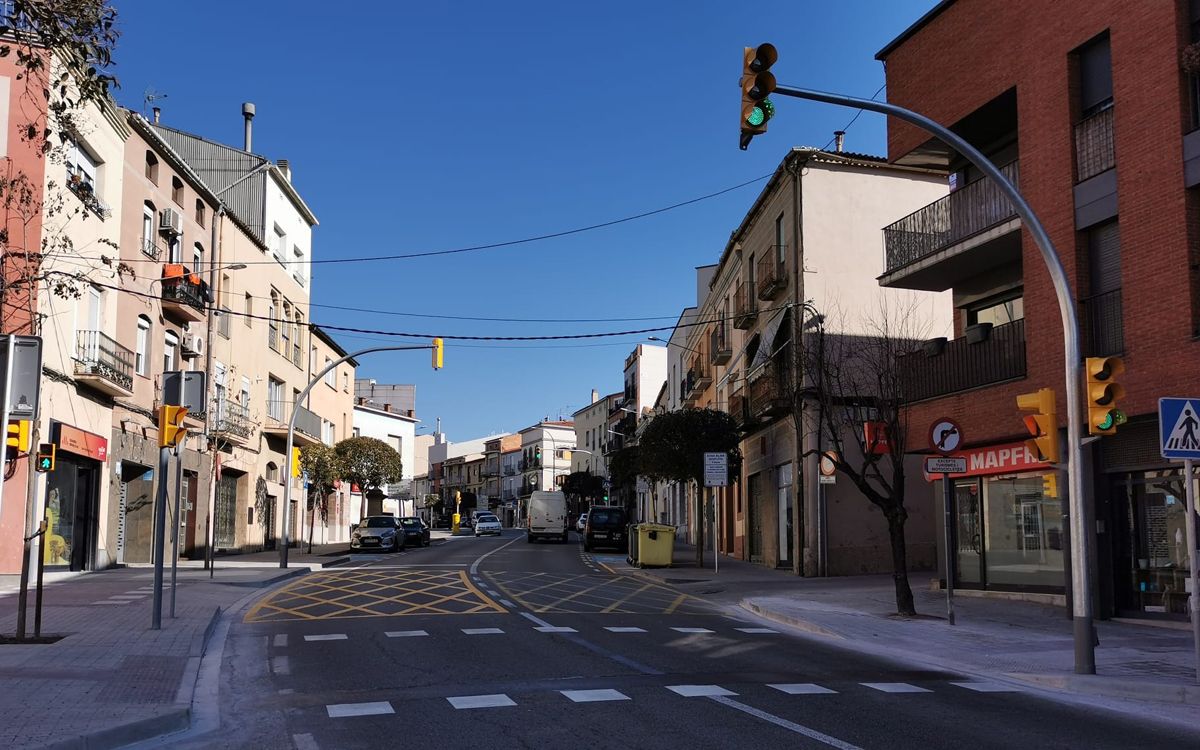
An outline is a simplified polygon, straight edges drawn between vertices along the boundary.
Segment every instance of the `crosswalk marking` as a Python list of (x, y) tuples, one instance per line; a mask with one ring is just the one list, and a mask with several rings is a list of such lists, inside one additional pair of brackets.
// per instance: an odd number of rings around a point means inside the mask
[(674, 686), (667, 686), (667, 689), (672, 691), (684, 697), (736, 696), (738, 694), (716, 685), (678, 685)]
[(611, 626), (606, 628), (604, 629), (614, 633), (647, 633), (645, 629), (637, 627)]
[(304, 637), (305, 641), (324, 641), (347, 640), (348, 636), (345, 634), (320, 634), (316, 635), (305, 635)]
[(542, 627), (535, 627), (536, 631), (544, 633), (574, 633), (578, 632), (576, 629), (568, 627), (562, 627), (548, 626)]
[(593, 690), (564, 690), (558, 691), (563, 695), (575, 703), (630, 700), (628, 696), (614, 689), (595, 689)]
[(775, 689), (790, 695), (836, 694), (836, 691), (811, 683), (791, 683), (787, 684), (770, 684), (767, 686)]
[(950, 684), (970, 690), (983, 693), (1002, 692), (1018, 692), (1019, 688), (995, 682), (952, 682)]
[(486, 695), (448, 697), (447, 700), (455, 709), (466, 709), (499, 707), (516, 706), (515, 702), (505, 694), (491, 694)]
[(770, 628), (760, 627), (748, 627), (744, 628), (736, 628), (737, 631), (749, 634), (778, 634), (779, 631)]
[(424, 630), (406, 630), (404, 631), (389, 631), (385, 632), (385, 636), (389, 638), (420, 637), (428, 636), (428, 632)]
[(871, 683), (865, 682), (860, 684), (866, 687), (886, 693), (925, 693), (933, 691), (906, 683), (901, 682), (895, 683)]
[(274, 635), (273, 643), (276, 648), (282, 648), (287, 646), (288, 640), (288, 635), (284, 633)]
[(463, 628), (462, 631), (465, 635), (475, 635), (498, 634), (504, 634), (503, 630), (499, 628)]
[(671, 627), (672, 630), (682, 633), (692, 634), (713, 633), (714, 631), (706, 628), (696, 627)]
[(337, 704), (327, 705), (326, 709), (330, 718), (337, 718), (372, 715), (395, 714), (394, 710), (389, 702), (364, 702), (366, 703)]

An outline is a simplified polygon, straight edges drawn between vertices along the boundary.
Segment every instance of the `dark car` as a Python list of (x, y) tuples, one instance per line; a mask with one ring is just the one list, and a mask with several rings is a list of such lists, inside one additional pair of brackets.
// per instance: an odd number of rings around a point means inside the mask
[(430, 546), (430, 530), (420, 518), (416, 517), (403, 517), (399, 519), (400, 525), (405, 537), (405, 544), (416, 546)]
[(589, 511), (583, 533), (583, 541), (584, 549), (588, 551), (601, 547), (609, 547), (621, 550), (627, 550), (628, 546), (627, 529), (628, 519), (624, 509), (620, 507), (593, 506)]

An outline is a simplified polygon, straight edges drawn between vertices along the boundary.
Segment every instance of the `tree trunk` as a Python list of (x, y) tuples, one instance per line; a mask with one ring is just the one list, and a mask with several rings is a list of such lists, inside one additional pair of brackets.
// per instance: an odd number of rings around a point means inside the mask
[(906, 546), (904, 534), (905, 516), (900, 513), (888, 513), (887, 517), (892, 554), (893, 572), (897, 611), (901, 615), (916, 615), (913, 593), (908, 579), (906, 556)]
[(697, 510), (696, 517), (696, 554), (697, 564), (700, 568), (704, 568), (704, 523), (705, 519), (704, 494), (704, 487), (698, 485), (696, 506)]
[(316, 498), (313, 498), (312, 505), (312, 510), (310, 516), (310, 531), (308, 545), (308, 553), (311, 554), (313, 547), (313, 537), (315, 526), (315, 519), (317, 504)]

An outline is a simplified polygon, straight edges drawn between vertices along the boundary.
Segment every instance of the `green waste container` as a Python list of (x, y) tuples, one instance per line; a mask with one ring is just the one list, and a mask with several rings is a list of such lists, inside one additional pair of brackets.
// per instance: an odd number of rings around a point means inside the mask
[(636, 557), (632, 562), (638, 567), (671, 567), (673, 555), (675, 528), (667, 525), (647, 523), (637, 525)]

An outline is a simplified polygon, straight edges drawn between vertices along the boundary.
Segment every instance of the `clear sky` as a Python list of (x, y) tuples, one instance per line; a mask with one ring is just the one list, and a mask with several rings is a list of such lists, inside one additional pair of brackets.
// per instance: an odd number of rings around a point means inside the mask
[[(855, 114), (850, 110), (779, 98), (776, 117), (745, 153), (736, 148), (741, 47), (770, 41), (779, 48), (779, 82), (871, 97), (884, 82), (874, 53), (935, 4), (935, 0), (790, 0), (779, 2), (461, 2), (265, 0), (211, 0), (205, 3), (116, 0), (123, 35), (116, 56), (121, 104), (142, 111), (147, 90), (162, 94), (163, 123), (241, 146), (241, 102), (255, 102), (254, 151), (292, 163), (293, 182), (321, 220), (312, 240), (316, 260), (461, 248), (557, 232), (650, 211), (769, 175), (793, 145), (824, 146)], [(713, 263), (762, 186), (759, 181), (716, 198), (618, 226), (512, 247), (420, 259), (313, 266), (312, 321), (382, 331), (485, 336), (555, 335), (667, 327), (695, 300), (694, 267)], [(428, 352), (371, 354), (360, 361), (359, 377), (417, 385), (417, 415), (429, 425), (439, 416), (451, 441), (519, 429), (548, 416), (568, 415), (588, 402), (592, 387), (604, 393), (621, 390), (623, 359), (646, 334), (580, 342), (545, 343), (447, 342), (445, 370), (432, 372)], [(884, 154), (883, 118), (865, 112), (847, 132), (846, 150)], [(392, 338), (330, 331), (348, 351)], [(497, 317), (575, 322), (505, 322)]]

